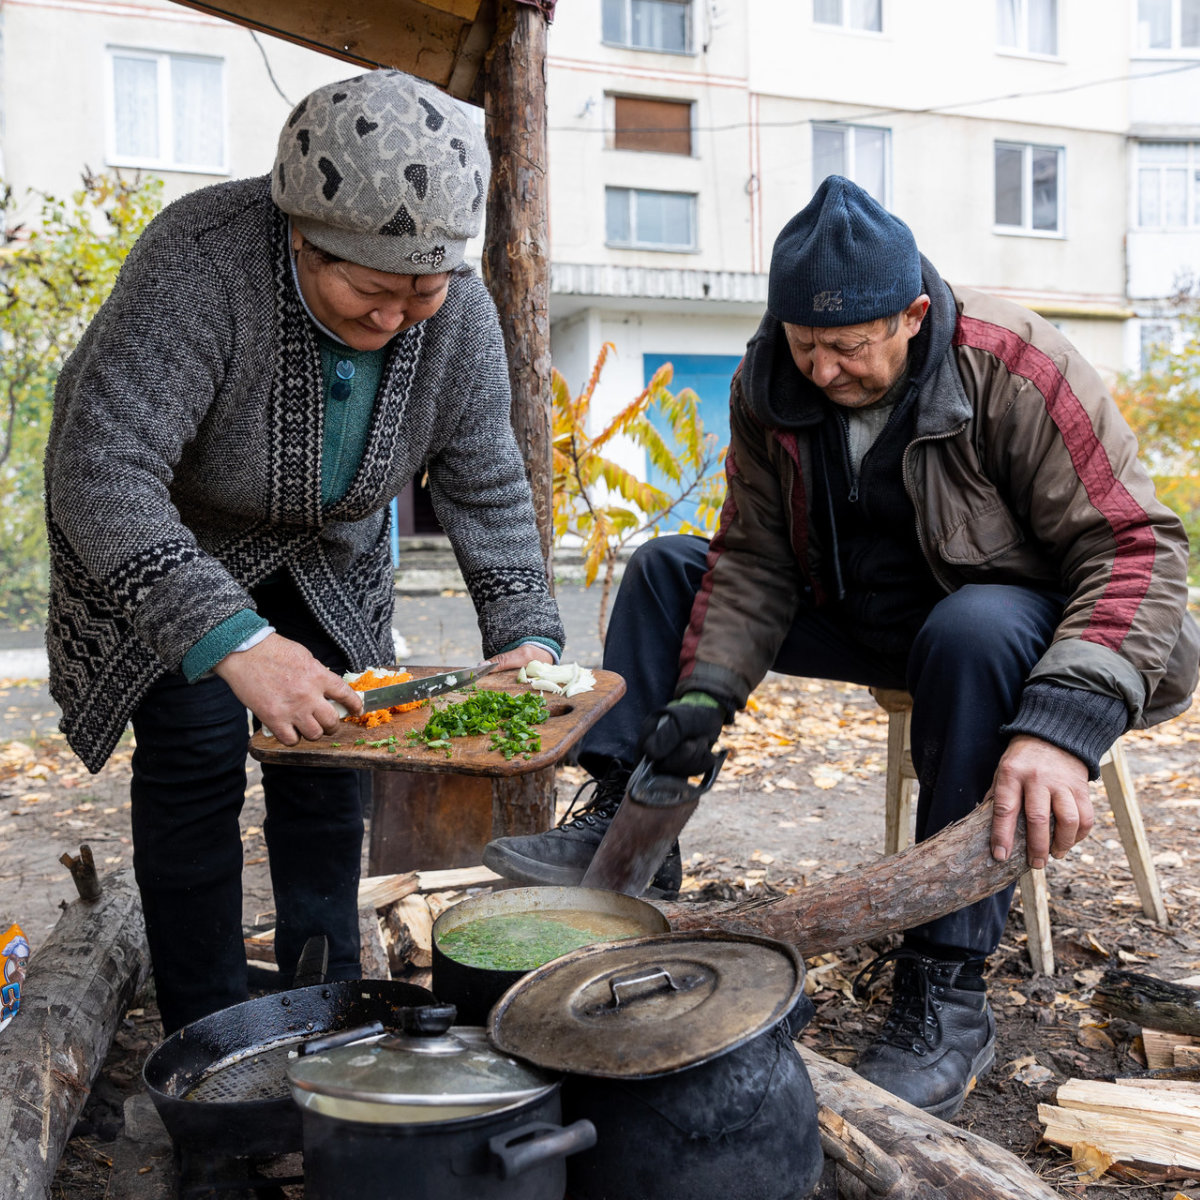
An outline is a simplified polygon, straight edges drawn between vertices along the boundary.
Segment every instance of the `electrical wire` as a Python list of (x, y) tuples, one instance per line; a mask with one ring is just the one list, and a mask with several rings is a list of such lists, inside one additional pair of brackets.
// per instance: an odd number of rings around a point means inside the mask
[[(794, 128), (810, 124), (814, 120), (835, 121), (840, 124), (850, 123), (876, 117), (896, 115), (905, 116), (932, 115), (970, 107), (1082, 90), (1089, 88), (1168, 75), (1200, 68), (1200, 60), (1144, 73), (1132, 73), (1052, 88), (1035, 89), (921, 108), (881, 107), (852, 114), (818, 118), (807, 117), (793, 120), (761, 121), (755, 123), (758, 128)], [(548, 126), (548, 132), (602, 133), (609, 134), (619, 131), (612, 127)], [(750, 121), (739, 121), (721, 125), (692, 127), (694, 132), (731, 132), (749, 128)], [(673, 132), (668, 129), (631, 129), (622, 126), (619, 132)], [(812, 103), (830, 103), (824, 99), (806, 98)]]
[(275, 76), (265, 48), (254, 29), (249, 27), (248, 31), (252, 39), (259, 50), (271, 82), (277, 92), (290, 109), (295, 105), (282, 89)]

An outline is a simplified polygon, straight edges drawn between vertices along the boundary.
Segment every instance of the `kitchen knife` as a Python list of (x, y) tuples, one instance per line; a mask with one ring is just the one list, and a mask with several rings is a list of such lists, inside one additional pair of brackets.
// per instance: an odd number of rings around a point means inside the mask
[(726, 755), (726, 750), (714, 754), (714, 764), (697, 785), (673, 776), (655, 774), (650, 759), (644, 759), (630, 776), (625, 795), (581, 882), (581, 886), (618, 892), (637, 897), (644, 892), (703, 795), (715, 782)]
[[(497, 664), (493, 662), (484, 662), (479, 664), (362, 692), (364, 713), (403, 704), (416, 702), (467, 686), (495, 669)], [(349, 713), (345, 707), (335, 701), (331, 701), (341, 717)]]

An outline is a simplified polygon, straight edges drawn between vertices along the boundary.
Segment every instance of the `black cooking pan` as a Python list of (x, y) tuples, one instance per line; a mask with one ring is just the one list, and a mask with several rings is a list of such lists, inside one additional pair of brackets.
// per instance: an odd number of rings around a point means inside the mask
[(381, 1022), (386, 1027), (399, 1027), (398, 1010), (436, 1004), (433, 994), (425, 988), (390, 980), (356, 980), (321, 984), (273, 994), (227, 1008), (179, 1029), (151, 1052), (142, 1070), (146, 1086), (178, 1152), (205, 1151), (231, 1156), (272, 1156), (301, 1151), (303, 1142), (300, 1109), (293, 1103), (286, 1075), (287, 1065), (305, 1040)]

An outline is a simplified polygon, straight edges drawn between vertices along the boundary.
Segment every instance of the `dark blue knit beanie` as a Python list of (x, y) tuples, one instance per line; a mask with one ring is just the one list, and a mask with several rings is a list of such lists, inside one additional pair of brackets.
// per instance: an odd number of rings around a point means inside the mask
[(846, 178), (834, 175), (825, 179), (807, 206), (787, 223), (775, 241), (769, 272), (768, 312), (783, 323), (823, 327), (858, 324), (902, 312), (922, 291), (921, 260), (912, 232), (905, 223), (888, 212), (864, 190)]

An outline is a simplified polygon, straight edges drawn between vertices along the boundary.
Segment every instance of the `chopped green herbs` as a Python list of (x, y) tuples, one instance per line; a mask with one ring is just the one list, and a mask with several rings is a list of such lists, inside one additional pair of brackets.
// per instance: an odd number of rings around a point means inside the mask
[(473, 689), (466, 700), (433, 711), (424, 728), (407, 733), (408, 741), (444, 751), (447, 757), (451, 756), (450, 738), (491, 734), (490, 746), (508, 760), (520, 754), (528, 758), (541, 748), (540, 733), (533, 727), (546, 721), (549, 713), (543, 697), (535, 693), (512, 694), (496, 691)]

